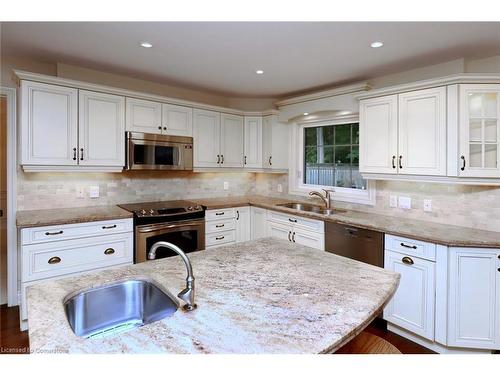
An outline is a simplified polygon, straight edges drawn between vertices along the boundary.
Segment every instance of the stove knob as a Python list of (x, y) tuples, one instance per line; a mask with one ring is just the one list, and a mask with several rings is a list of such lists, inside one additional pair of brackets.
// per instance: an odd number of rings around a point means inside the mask
[(152, 209), (150, 209), (149, 212), (152, 216), (154, 214), (154, 210)]
[(188, 212), (189, 211), (193, 211), (194, 210), (193, 206), (188, 206), (190, 207), (187, 207)]
[(199, 205), (198, 205), (193, 208), (196, 210), (200, 210), (203, 208)]
[(141, 210), (141, 214), (144, 215), (146, 214), (146, 212), (143, 208), (143, 210)]

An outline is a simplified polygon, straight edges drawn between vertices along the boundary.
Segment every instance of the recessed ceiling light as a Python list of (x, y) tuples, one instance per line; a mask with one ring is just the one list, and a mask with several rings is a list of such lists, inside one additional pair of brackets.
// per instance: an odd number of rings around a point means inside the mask
[(379, 41), (374, 41), (376, 42), (372, 42), (370, 46), (373, 48), (379, 48), (383, 46), (384, 44), (383, 42)]
[(145, 48), (150, 48), (154, 46), (150, 43), (148, 42), (142, 42), (140, 45)]
[(310, 114), (308, 112), (304, 112), (303, 115), (306, 116)]
[(261, 75), (265, 72), (262, 70), (256, 70), (256, 72), (255, 73), (259, 75)]

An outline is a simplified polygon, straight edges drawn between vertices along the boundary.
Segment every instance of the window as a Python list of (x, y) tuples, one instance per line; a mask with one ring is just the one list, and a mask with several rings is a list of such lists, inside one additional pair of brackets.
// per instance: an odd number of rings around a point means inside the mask
[(366, 189), (366, 182), (359, 172), (359, 124), (356, 122), (343, 124), (309, 127), (303, 127), (304, 151), (304, 166), (303, 183), (309, 185), (329, 186), (356, 189)]

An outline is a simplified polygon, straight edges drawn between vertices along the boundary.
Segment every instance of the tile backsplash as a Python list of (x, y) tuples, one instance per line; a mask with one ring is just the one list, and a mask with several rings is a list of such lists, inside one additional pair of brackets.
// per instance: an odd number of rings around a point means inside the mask
[[(18, 172), (18, 210), (23, 210), (88, 206), (149, 201), (216, 197), (256, 194), (293, 197), (288, 194), (288, 174), (233, 173), (153, 172), (132, 171), (120, 173), (30, 173)], [(372, 206), (349, 204), (341, 202), (334, 202), (335, 206), (344, 208), (381, 214), (496, 231), (500, 231), (500, 187), (387, 181), (376, 181), (377, 196), (376, 204)], [(406, 210), (389, 207), (390, 195), (410, 197), (412, 201), (412, 210)], [(89, 186), (99, 186), (100, 198), (89, 198)], [(432, 199), (432, 212), (424, 212), (423, 207), (423, 199)], [(224, 191), (224, 181), (229, 183), (228, 189)], [(278, 185), (281, 185), (283, 192), (278, 192)], [(83, 189), (83, 198), (77, 197)]]

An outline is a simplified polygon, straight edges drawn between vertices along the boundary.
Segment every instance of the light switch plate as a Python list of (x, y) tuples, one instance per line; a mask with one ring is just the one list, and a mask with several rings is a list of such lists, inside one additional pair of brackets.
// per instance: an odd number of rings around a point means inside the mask
[(84, 188), (82, 187), (80, 187), (77, 192), (77, 195), (78, 199), (84, 199), (85, 195)]
[(424, 199), (423, 202), (423, 210), (426, 212), (431, 212), (432, 210), (432, 200), (430, 199)]
[(390, 195), (390, 207), (393, 208), (397, 208), (398, 206), (398, 197), (394, 195)]
[(282, 184), (278, 184), (277, 187), (277, 192), (281, 192), (279, 193), (283, 192)]
[(411, 209), (411, 198), (409, 197), (405, 197), (399, 196), (398, 199), (398, 204), (399, 208), (404, 209)]
[(89, 189), (89, 194), (90, 198), (99, 198), (100, 194), (99, 190), (99, 186), (90, 186)]
[(223, 185), (223, 189), (226, 190), (230, 189), (229, 188), (229, 183), (226, 181), (224, 181)]

